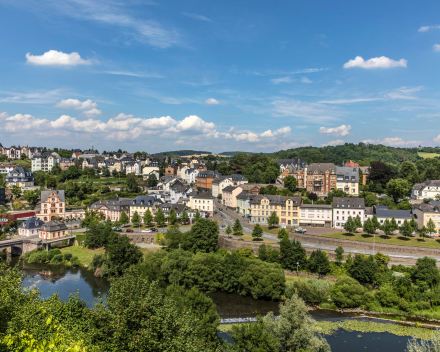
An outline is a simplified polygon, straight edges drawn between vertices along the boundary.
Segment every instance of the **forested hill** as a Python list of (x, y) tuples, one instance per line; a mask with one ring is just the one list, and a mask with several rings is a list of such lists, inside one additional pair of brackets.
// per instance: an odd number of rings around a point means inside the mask
[(362, 166), (369, 165), (368, 159), (372, 159), (384, 162), (398, 166), (405, 161), (409, 161), (414, 162), (421, 159), (418, 153), (418, 148), (399, 148), (381, 145), (366, 144), (362, 142), (358, 144), (347, 143), (343, 145), (322, 147), (301, 147), (293, 149), (284, 150), (272, 153), (266, 155), (273, 159), (289, 159), (298, 157), (309, 163), (324, 162), (330, 162), (339, 165), (350, 160), (357, 162)]
[(157, 153), (151, 154), (154, 155), (173, 155), (178, 156), (195, 155), (208, 154), (212, 154), (212, 152), (206, 151), (185, 150), (179, 150), (177, 151), (170, 151)]

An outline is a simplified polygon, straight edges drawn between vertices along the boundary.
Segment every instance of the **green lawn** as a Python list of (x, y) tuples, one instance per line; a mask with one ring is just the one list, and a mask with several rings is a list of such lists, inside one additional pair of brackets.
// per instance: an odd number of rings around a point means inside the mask
[[(140, 226), (138, 225), (131, 225), (127, 227), (124, 226), (123, 228), (126, 229), (139, 229), (155, 228), (161, 229), (163, 228), (162, 226), (154, 225), (148, 226), (144, 224), (140, 224)], [(179, 225), (180, 228), (186, 227), (190, 227), (193, 225), (187, 224), (185, 225)], [(168, 225), (165, 225), (164, 228), (167, 229), (171, 226)]]
[(13, 160), (10, 162), (21, 166), (28, 165), (30, 168), (31, 164), (31, 161), (27, 160)]
[[(264, 227), (262, 226), (264, 232), (269, 233), (274, 235), (278, 235), (278, 231), (282, 228), (280, 227), (272, 227), (274, 228)], [(290, 232), (290, 228), (286, 228), (286, 230)]]
[(439, 156), (440, 156), (440, 154), (434, 153), (419, 152), (418, 155), (423, 158), (433, 158)]
[(104, 248), (101, 248), (93, 250), (85, 248), (81, 246), (73, 246), (69, 247), (66, 247), (61, 249), (62, 254), (71, 252), (72, 256), (77, 256), (81, 264), (85, 264), (89, 265), (92, 259), (95, 254), (103, 254), (104, 252)]
[(256, 243), (264, 243), (262, 242), (269, 243), (277, 243), (277, 241), (266, 239), (262, 238), (263, 241), (253, 241), (253, 239), (252, 235), (248, 234), (243, 234), (243, 235), (239, 237), (246, 241), (252, 241)]
[[(387, 239), (385, 235), (377, 235), (376, 233), (375, 240), (376, 243), (392, 244), (423, 247), (436, 248), (440, 249), (440, 239), (435, 239), (427, 238), (423, 239), (418, 237), (407, 237), (395, 235), (390, 235)], [(374, 241), (374, 237), (375, 236), (363, 233), (357, 233), (353, 234), (337, 232), (336, 233), (324, 234), (320, 236), (342, 239), (355, 240), (359, 241), (372, 242)]]

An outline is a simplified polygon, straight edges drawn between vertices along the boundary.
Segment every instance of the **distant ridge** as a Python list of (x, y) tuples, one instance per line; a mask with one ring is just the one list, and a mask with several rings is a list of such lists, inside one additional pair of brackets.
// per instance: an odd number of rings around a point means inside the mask
[(233, 151), (229, 152), (222, 152), (217, 154), (223, 155), (227, 155), (232, 157), (233, 156), (238, 153), (246, 153), (248, 155), (253, 154), (257, 154), (259, 153), (249, 152)]
[(177, 151), (170, 151), (157, 153), (151, 154), (154, 155), (175, 155), (179, 156), (194, 155), (208, 154), (212, 154), (212, 152), (206, 151), (185, 150), (179, 150)]

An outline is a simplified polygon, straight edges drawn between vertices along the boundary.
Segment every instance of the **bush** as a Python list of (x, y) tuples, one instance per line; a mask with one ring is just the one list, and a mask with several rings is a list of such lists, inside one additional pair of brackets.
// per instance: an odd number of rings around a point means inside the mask
[(63, 256), (64, 260), (66, 261), (70, 261), (72, 257), (72, 254), (70, 253), (65, 253)]
[(360, 285), (359, 282), (352, 278), (345, 276), (338, 279), (333, 287), (331, 291), (331, 295), (332, 299), (337, 306), (344, 308), (352, 308), (361, 306), (364, 301), (365, 288)]
[(28, 256), (27, 261), (29, 263), (43, 263), (47, 261), (47, 252), (45, 251), (37, 251)]
[(33, 254), (37, 252), (45, 251), (43, 247), (38, 247), (35, 249), (25, 253), (23, 256), (23, 257), (27, 262), (29, 258), (32, 254)]
[(54, 249), (52, 249), (47, 252), (47, 261), (51, 261), (52, 260), (54, 256), (58, 255), (62, 254), (61, 253), (60, 249), (56, 248)]
[(304, 279), (296, 279), (286, 287), (285, 294), (285, 298), (291, 298), (295, 293), (302, 299), (306, 302), (315, 303), (328, 302), (331, 297), (331, 290), (333, 286), (331, 282), (326, 280)]
[(57, 254), (54, 256), (53, 257), (50, 262), (51, 264), (55, 264), (55, 265), (63, 263), (64, 259), (63, 261), (63, 255), (61, 254)]
[(106, 258), (105, 254), (95, 254), (92, 259), (91, 263), (90, 264), (90, 269), (94, 271), (96, 271), (96, 269), (102, 267), (106, 260)]
[(72, 266), (80, 266), (80, 264), (79, 260), (77, 256), (75, 256), (71, 258), (70, 262)]

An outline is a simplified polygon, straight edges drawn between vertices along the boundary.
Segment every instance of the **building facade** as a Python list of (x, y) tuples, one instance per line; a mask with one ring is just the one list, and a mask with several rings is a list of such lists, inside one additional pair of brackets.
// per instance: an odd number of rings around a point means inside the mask
[(66, 225), (62, 222), (58, 221), (51, 221), (44, 223), (44, 225), (40, 228), (39, 233), (39, 238), (43, 240), (49, 240), (56, 239), (64, 237), (68, 235), (68, 229)]
[(190, 168), (185, 171), (185, 181), (187, 184), (196, 183), (197, 181), (197, 175), (199, 174), (199, 170), (195, 168)]
[(299, 226), (300, 208), (302, 201), (302, 197), (296, 197), (273, 195), (259, 195), (250, 200), (251, 212), (250, 222), (255, 223), (268, 224), (268, 217), (275, 211), (280, 221), (280, 224), (288, 226)]
[(65, 215), (65, 195), (64, 190), (55, 190), (51, 191), (41, 191), (41, 201), (35, 209), (37, 218), (43, 221), (49, 221), (55, 218), (58, 219), (64, 219)]
[(243, 192), (239, 193), (236, 197), (237, 207), (236, 211), (244, 217), (248, 217), (251, 215), (250, 200), (257, 196), (253, 193), (241, 191)]
[(215, 199), (212, 195), (207, 192), (193, 192), (188, 195), (190, 199), (189, 203), (188, 204), (190, 208), (196, 211), (197, 210), (200, 212), (204, 212), (212, 216), (214, 211), (214, 199)]
[(301, 207), (300, 226), (308, 226), (319, 227), (332, 228), (332, 205), (320, 204), (302, 204)]
[(426, 226), (431, 219), (435, 223), (435, 233), (439, 233), (440, 229), (440, 204), (428, 204), (422, 203), (420, 204), (416, 204), (412, 206), (412, 211), (417, 222), (419, 228)]
[(60, 158), (59, 162), (59, 166), (62, 170), (66, 170), (71, 166), (78, 166), (78, 159), (76, 158)]
[(349, 217), (352, 217), (353, 221), (358, 215), (360, 217), (362, 225), (365, 220), (365, 205), (364, 198), (342, 197), (333, 197), (333, 223), (335, 228), (343, 228), (345, 224)]
[(153, 216), (156, 214), (157, 210), (163, 203), (161, 199), (155, 196), (144, 195), (142, 196), (138, 196), (130, 202), (130, 206), (129, 213), (130, 221), (136, 210), (141, 218), (141, 222), (143, 222), (143, 217), (147, 211), (149, 209)]
[(28, 187), (33, 187), (34, 185), (34, 177), (33, 173), (29, 171), (22, 167), (16, 167), (15, 169), (9, 172), (6, 176), (6, 186), (10, 188), (11, 187), (16, 186), (21, 188)]
[(197, 181), (197, 187), (205, 190), (212, 189), (212, 182), (221, 175), (217, 172), (219, 171), (213, 171), (209, 170), (207, 171), (199, 172), (196, 179)]
[(228, 186), (223, 189), (222, 198), (222, 202), (224, 206), (234, 209), (232, 210), (236, 210), (237, 206), (237, 199), (236, 197), (242, 192), (242, 188), (239, 186)]
[(355, 196), (359, 196), (359, 167), (352, 167), (345, 166), (341, 167), (337, 167), (337, 178), (336, 176), (337, 184), (337, 189), (343, 191), (348, 195)]
[(89, 210), (93, 210), (103, 214), (105, 218), (110, 220), (113, 222), (119, 220), (121, 215), (123, 211), (130, 217), (130, 207), (132, 199), (126, 198), (113, 198), (111, 199), (100, 200), (92, 204), (89, 204), (88, 207)]
[(422, 200), (426, 198), (428, 198), (435, 199), (438, 194), (439, 196), (440, 192), (440, 180), (427, 180), (422, 183), (414, 184), (414, 185), (412, 189), (411, 198), (417, 200)]
[(55, 164), (59, 164), (60, 159), (61, 159), (59, 155), (57, 153), (53, 152), (51, 153), (44, 153), (41, 155), (37, 155), (32, 158), (31, 164), (31, 168), (32, 172), (41, 171), (47, 172), (51, 171), (53, 167)]
[(0, 174), (7, 174), (13, 170), (18, 167), (18, 165), (11, 163), (4, 163), (0, 164)]
[(39, 230), (44, 224), (44, 222), (36, 217), (30, 217), (21, 223), (18, 228), (18, 234), (21, 236), (26, 237), (35, 236), (39, 234)]
[(317, 163), (309, 165), (306, 169), (306, 190), (315, 193), (319, 196), (326, 196), (329, 192), (337, 187), (336, 182), (336, 178), (337, 168), (335, 164), (329, 163)]

